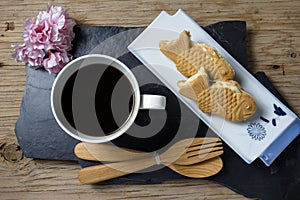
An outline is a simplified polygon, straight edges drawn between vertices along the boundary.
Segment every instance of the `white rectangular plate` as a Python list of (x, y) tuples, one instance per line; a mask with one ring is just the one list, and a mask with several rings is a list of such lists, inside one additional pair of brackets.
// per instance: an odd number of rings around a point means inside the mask
[[(246, 70), (225, 50), (193, 20), (180, 9), (175, 15), (171, 16), (164, 11), (129, 45), (128, 49), (155, 75), (186, 105), (238, 154), (248, 163), (253, 162), (257, 157), (261, 156), (268, 147), (292, 124), (299, 120), (296, 115), (285, 106)], [(186, 78), (176, 70), (176, 65), (160, 52), (158, 44), (162, 40), (175, 40), (184, 29), (190, 31), (193, 41), (207, 44), (216, 48), (220, 55), (226, 59), (232, 66), (236, 73), (235, 79), (239, 82), (242, 88), (253, 96), (257, 104), (257, 111), (251, 118), (244, 122), (238, 123), (227, 121), (222, 118), (203, 113), (198, 107), (196, 102), (184, 97), (179, 94), (177, 84), (178, 80), (186, 80)], [(275, 107), (280, 108), (286, 115), (278, 115), (274, 113)], [(271, 164), (264, 161), (267, 165)], [(268, 120), (262, 120), (261, 117)], [(272, 121), (277, 123), (275, 125)]]

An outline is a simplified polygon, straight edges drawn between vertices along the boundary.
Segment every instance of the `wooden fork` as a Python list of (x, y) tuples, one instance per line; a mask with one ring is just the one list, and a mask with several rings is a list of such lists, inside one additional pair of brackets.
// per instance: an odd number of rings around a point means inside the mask
[(222, 141), (218, 138), (207, 137), (205, 138), (191, 138), (182, 140), (176, 143), (158, 157), (158, 154), (143, 152), (125, 148), (121, 148), (116, 146), (111, 145), (103, 144), (81, 143), (77, 144), (74, 150), (76, 156), (81, 159), (88, 160), (106, 162), (118, 162), (148, 158), (154, 158), (159, 159), (165, 164), (169, 163), (173, 163), (179, 165), (188, 165), (193, 164), (204, 161), (222, 154), (223, 152)]

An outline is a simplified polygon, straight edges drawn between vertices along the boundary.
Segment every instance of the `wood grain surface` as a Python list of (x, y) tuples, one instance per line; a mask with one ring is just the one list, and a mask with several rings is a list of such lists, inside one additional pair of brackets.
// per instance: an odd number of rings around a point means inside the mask
[[(204, 199), (245, 199), (244, 197), (218, 184), (205, 180), (197, 180), (175, 181), (157, 185), (101, 185), (95, 186), (81, 185), (77, 179), (77, 173), (80, 168), (77, 163), (71, 162), (26, 159), (17, 143), (14, 133), (14, 125), (18, 117), (25, 84), (25, 69), (23, 63), (16, 63), (10, 56), (12, 51), (11, 44), (22, 43), (23, 24), (25, 19), (31, 17), (36, 17), (39, 11), (44, 10), (46, 2), (39, 0), (16, 0), (6, 1), (2, 0), (0, 10), (0, 179), (0, 199), (96, 199)], [(67, 8), (71, 17), (76, 19), (78, 25), (106, 25), (129, 26), (147, 26), (163, 9), (173, 15), (180, 7), (184, 10), (194, 19), (203, 26), (223, 20), (247, 20), (247, 38), (249, 62), (251, 72), (264, 71), (291, 105), (296, 114), (300, 114), (300, 13), (300, 0), (234, 0), (230, 1), (214, 0), (208, 1), (190, 0), (186, 1), (172, 0), (154, 1), (150, 0), (128, 1), (63, 0), (61, 1), (53, 1), (53, 4)]]

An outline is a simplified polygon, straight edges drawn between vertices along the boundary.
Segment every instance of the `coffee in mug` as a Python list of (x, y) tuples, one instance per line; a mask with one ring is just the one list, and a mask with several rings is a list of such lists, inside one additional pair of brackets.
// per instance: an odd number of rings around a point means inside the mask
[(135, 119), (139, 109), (165, 109), (165, 97), (158, 95), (140, 95), (139, 86), (132, 72), (122, 63), (118, 60), (108, 56), (96, 54), (92, 54), (78, 58), (69, 63), (58, 75), (53, 85), (51, 95), (51, 102), (52, 110), (56, 120), (61, 127), (66, 132), (73, 137), (82, 141), (98, 143), (109, 141), (121, 135), (131, 126)]

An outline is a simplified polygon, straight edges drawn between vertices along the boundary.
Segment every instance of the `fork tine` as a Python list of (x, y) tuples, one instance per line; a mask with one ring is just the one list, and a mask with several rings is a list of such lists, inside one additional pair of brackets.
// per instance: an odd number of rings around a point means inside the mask
[(211, 143), (222, 142), (220, 138), (214, 137), (205, 137), (203, 138), (194, 138), (191, 145), (190, 146), (198, 145), (202, 144), (202, 145)]
[(173, 163), (175, 164), (180, 165), (189, 165), (194, 164), (205, 161), (206, 160), (213, 158), (220, 155), (224, 153), (223, 149), (218, 149), (220, 150), (213, 151), (203, 154), (197, 154), (191, 155), (187, 157), (188, 156), (182, 156), (177, 160)]
[(213, 147), (220, 146), (222, 146), (222, 142), (217, 142), (215, 143), (208, 143), (199, 145), (195, 145), (187, 147), (186, 148), (186, 152), (188, 152), (197, 151), (201, 149), (201, 150), (204, 149), (202, 150), (207, 149), (209, 149)]
[(210, 154), (195, 155), (189, 158), (195, 157), (198, 157), (200, 163), (201, 162), (207, 160), (220, 155), (224, 153), (224, 151), (222, 150), (217, 150), (219, 151), (215, 151), (208, 153)]
[(181, 157), (174, 162), (175, 164), (182, 165), (188, 165), (198, 163), (209, 159), (217, 156), (223, 154), (223, 149), (222, 142), (220, 138), (200, 138), (202, 139), (195, 138), (191, 143), (190, 145), (186, 145), (185, 149), (185, 153), (181, 155)]
[(215, 142), (216, 143), (222, 142), (220, 138), (212, 137), (206, 137), (204, 138), (192, 138), (184, 139), (180, 141), (175, 143), (175, 145), (171, 146), (169, 149), (174, 152), (177, 153), (177, 151), (182, 152), (182, 151), (186, 151), (186, 148), (198, 146), (203, 146), (203, 148), (209, 146), (214, 146)]
[(205, 156), (205, 154), (209, 154), (208, 153), (222, 150), (223, 152), (223, 148), (222, 146), (220, 147), (215, 147), (204, 149), (198, 149), (198, 151), (195, 150), (195, 151), (186, 152), (187, 159), (188, 158), (195, 156)]

